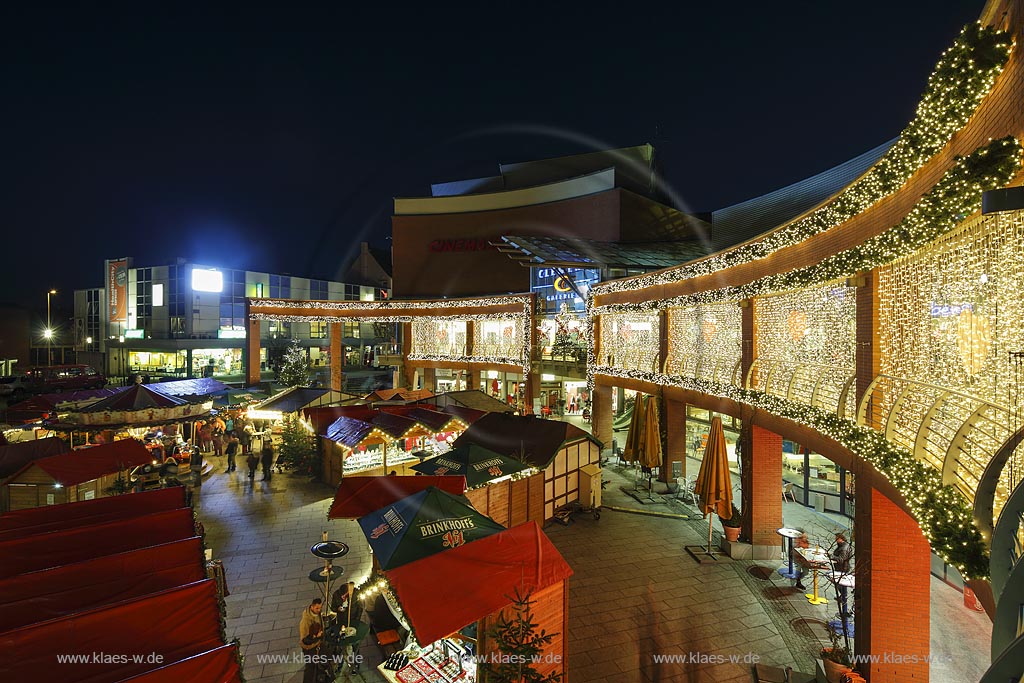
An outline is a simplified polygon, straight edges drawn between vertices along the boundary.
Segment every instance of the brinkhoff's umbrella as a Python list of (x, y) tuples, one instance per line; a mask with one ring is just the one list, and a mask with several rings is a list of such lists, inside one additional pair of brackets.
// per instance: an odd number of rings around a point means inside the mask
[[(695, 485), (695, 492), (699, 500), (699, 509), (705, 516), (713, 512), (721, 518), (729, 518), (732, 514), (732, 491), (726, 444), (721, 418), (717, 416), (712, 421), (709, 436), (704, 455)], [(712, 555), (711, 544), (711, 522), (709, 518), (709, 536), (707, 553)]]
[(475, 488), (495, 479), (528, 469), (528, 465), (474, 443), (464, 443), (434, 458), (412, 466), (411, 469), (430, 475), (440, 475), (444, 476), (465, 475), (467, 488)]
[(360, 518), (358, 522), (382, 568), (388, 570), (505, 530), (503, 526), (478, 512), (464, 499), (432, 487)]

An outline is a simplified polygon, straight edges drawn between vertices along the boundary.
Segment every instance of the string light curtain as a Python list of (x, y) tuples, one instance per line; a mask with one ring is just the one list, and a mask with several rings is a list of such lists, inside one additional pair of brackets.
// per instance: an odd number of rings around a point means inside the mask
[(669, 351), (664, 374), (711, 380), (724, 383), (734, 383), (742, 379), (734, 375), (741, 358), (741, 334), (742, 314), (737, 301), (669, 309)]
[(604, 314), (601, 323), (601, 351), (603, 358), (599, 359), (600, 364), (616, 368), (638, 370), (657, 370), (660, 348), (658, 312), (637, 313)]

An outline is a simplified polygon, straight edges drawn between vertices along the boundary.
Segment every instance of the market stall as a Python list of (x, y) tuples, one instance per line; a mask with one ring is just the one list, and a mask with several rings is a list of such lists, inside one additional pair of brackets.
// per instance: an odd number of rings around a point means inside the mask
[(124, 481), (129, 480), (131, 470), (138, 466), (152, 463), (152, 453), (139, 441), (132, 439), (124, 439), (113, 443), (59, 454), (28, 462), (3, 482), (2, 487), (4, 491), (2, 498), (10, 510), (17, 510), (97, 498), (109, 495), (116, 487), (115, 482), (120, 477)]
[(466, 477), (467, 489), (466, 496), (476, 509), (505, 526), (514, 526), (530, 520), (543, 523), (543, 505), (536, 504), (531, 511), (529, 491), (531, 486), (542, 492), (544, 480), (543, 474), (537, 468), (474, 443), (465, 443), (410, 468), (423, 474), (440, 475), (462, 475)]
[[(557, 509), (577, 501), (579, 496), (580, 469), (590, 464), (599, 464), (602, 444), (590, 434), (566, 422), (496, 413), (489, 413), (476, 421), (454, 442), (453, 447), (475, 443), (497, 453), (510, 456), (543, 471), (543, 488), (531, 479), (525, 493), (529, 519), (541, 520), (532, 511), (543, 508), (543, 524), (551, 519)], [(517, 500), (524, 494), (515, 493), (509, 500)]]
[(430, 487), (434, 487), (456, 496), (463, 494), (466, 488), (465, 478), (461, 476), (355, 476), (344, 478), (338, 485), (334, 499), (328, 513), (328, 519), (354, 519), (362, 517)]
[(393, 611), (402, 616), (412, 633), (402, 650), (379, 666), (378, 671), (388, 682), (421, 683), (428, 681), (480, 681), (477, 665), (480, 657), (500, 658), (499, 645), (489, 634), (502, 614), (514, 619), (516, 606), (508, 596), (529, 596), (535, 629), (554, 634), (552, 642), (545, 648), (534, 667), (540, 674), (566, 673), (568, 630), (568, 579), (573, 572), (536, 523), (530, 522), (508, 530), (504, 530), (382, 572), (369, 580), (364, 588), (367, 601), (382, 593)]

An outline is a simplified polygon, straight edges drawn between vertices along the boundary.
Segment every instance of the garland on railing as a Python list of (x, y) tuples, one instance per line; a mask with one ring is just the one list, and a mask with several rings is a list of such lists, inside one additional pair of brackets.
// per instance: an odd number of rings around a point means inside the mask
[(974, 522), (970, 505), (954, 487), (942, 484), (942, 474), (914, 458), (911, 453), (887, 440), (882, 433), (856, 424), (819, 408), (800, 404), (768, 394), (710, 381), (635, 370), (623, 370), (606, 366), (595, 368), (594, 373), (616, 377), (634, 379), (662, 386), (673, 386), (730, 399), (807, 426), (832, 439), (871, 464), (900, 491), (934, 551), (946, 562), (956, 567), (965, 579), (987, 578), (989, 573), (988, 550)]
[(815, 265), (765, 277), (747, 284), (660, 300), (592, 307), (596, 314), (634, 312), (655, 307), (663, 309), (727, 301), (737, 301), (759, 295), (805, 287), (851, 276), (860, 271), (870, 270), (908, 255), (954, 229), (963, 218), (980, 210), (982, 192), (1003, 186), (1011, 180), (1021, 168), (1021, 159), (1024, 148), (1013, 136), (989, 142), (966, 157), (961, 157), (919, 201), (900, 223), (861, 244), (826, 258)]
[(944, 147), (953, 134), (963, 128), (992, 87), (1007, 61), (1014, 44), (1008, 33), (976, 23), (964, 27), (955, 44), (945, 51), (929, 79), (913, 120), (883, 157), (863, 176), (845, 189), (829, 203), (806, 216), (757, 240), (687, 265), (638, 277), (597, 284), (592, 289), (597, 295), (620, 291), (630, 291), (705, 275), (766, 257), (777, 251), (794, 245), (845, 222), (903, 186), (911, 176)]

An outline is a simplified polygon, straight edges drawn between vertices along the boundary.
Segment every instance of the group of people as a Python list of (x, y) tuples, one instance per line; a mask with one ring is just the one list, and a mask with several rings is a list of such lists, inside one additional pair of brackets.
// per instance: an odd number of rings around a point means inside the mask
[[(838, 531), (835, 535), (835, 544), (829, 552), (829, 561), (832, 571), (841, 574), (850, 574), (853, 555), (853, 548), (848, 542), (844, 533)], [(806, 549), (810, 547), (810, 540), (804, 531), (798, 538), (794, 539), (792, 553), (797, 549)], [(801, 566), (797, 573), (795, 587), (802, 591), (808, 589), (801, 583), (806, 570)], [(846, 587), (837, 583), (837, 590), (843, 603), (846, 598)]]
[[(324, 670), (323, 663), (318, 663), (316, 655), (320, 654), (324, 639), (323, 599), (316, 597), (302, 613), (299, 626), (300, 646), (305, 657), (303, 683), (318, 683), (318, 672)], [(353, 626), (362, 620), (363, 608), (356, 591), (354, 582), (346, 582), (332, 594), (330, 605), (331, 610), (344, 626)], [(346, 652), (347, 658), (350, 663), (350, 674), (358, 673), (360, 659)]]
[(212, 452), (216, 456), (226, 455), (226, 474), (237, 470), (236, 459), (239, 455), (245, 456), (248, 469), (248, 478), (254, 479), (258, 467), (262, 466), (263, 476), (262, 481), (270, 481), (275, 458), (274, 447), (271, 437), (257, 430), (251, 420), (241, 416), (236, 419), (231, 413), (226, 413), (223, 420), (219, 415), (197, 425), (200, 452)]

